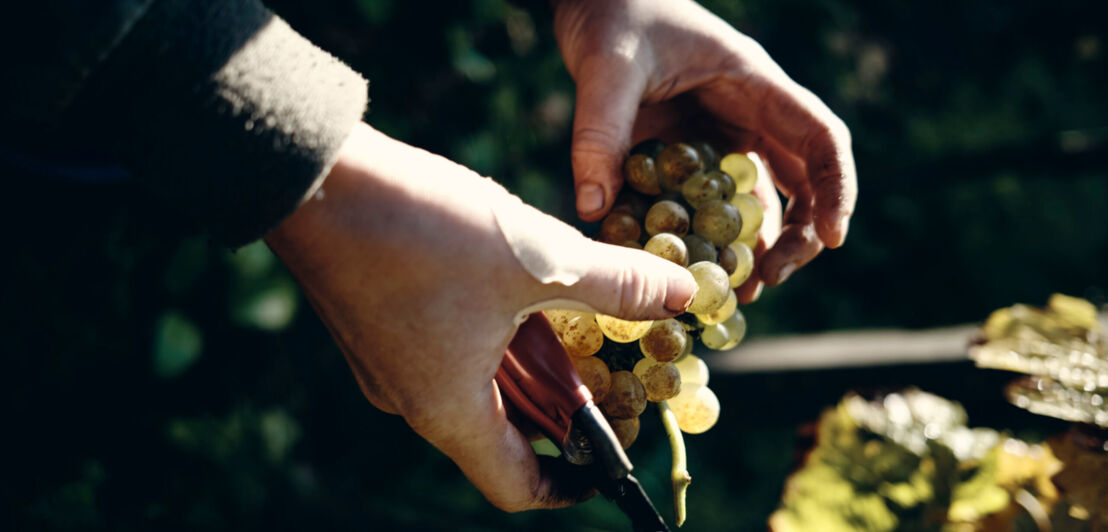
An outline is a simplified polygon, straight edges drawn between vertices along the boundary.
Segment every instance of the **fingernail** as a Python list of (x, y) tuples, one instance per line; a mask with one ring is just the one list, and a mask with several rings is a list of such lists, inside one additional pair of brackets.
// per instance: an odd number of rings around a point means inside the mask
[(667, 285), (667, 294), (664, 308), (668, 311), (675, 313), (685, 312), (691, 303), (696, 293), (696, 284), (689, 275), (685, 278), (679, 277), (670, 279)]
[(777, 277), (777, 282), (778, 284), (782, 283), (787, 280), (796, 269), (798, 265), (794, 262), (788, 263), (779, 270)]
[(845, 239), (849, 229), (850, 221), (850, 217), (845, 217), (840, 221), (839, 228), (839, 239), (841, 243)]
[(604, 194), (602, 188), (598, 185), (594, 183), (588, 183), (581, 186), (577, 192), (577, 209), (580, 214), (587, 214), (595, 212), (603, 208), (604, 204)]

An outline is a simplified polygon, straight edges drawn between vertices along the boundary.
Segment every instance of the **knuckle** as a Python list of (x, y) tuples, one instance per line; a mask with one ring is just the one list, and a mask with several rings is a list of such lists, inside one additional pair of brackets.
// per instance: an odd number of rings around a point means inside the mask
[(645, 275), (628, 265), (622, 268), (619, 278), (619, 309), (621, 316), (627, 319), (634, 319), (641, 318), (644, 314), (646, 303), (651, 300), (653, 286), (648, 281)]

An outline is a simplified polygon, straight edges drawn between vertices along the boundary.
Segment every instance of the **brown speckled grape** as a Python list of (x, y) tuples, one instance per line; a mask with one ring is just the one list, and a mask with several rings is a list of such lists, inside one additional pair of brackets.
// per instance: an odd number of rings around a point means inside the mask
[(704, 169), (703, 163), (699, 154), (695, 148), (685, 143), (678, 142), (666, 146), (659, 154), (656, 161), (659, 171), (659, 181), (663, 189), (674, 190), (679, 190), (685, 181)]
[(647, 212), (644, 223), (647, 233), (652, 236), (661, 233), (671, 233), (681, 237), (689, 232), (690, 220), (687, 210), (675, 201), (665, 200), (655, 203)]
[(717, 247), (727, 246), (737, 238), (742, 228), (742, 220), (737, 209), (731, 204), (722, 200), (711, 200), (701, 205), (695, 212), (693, 217), (692, 226), (694, 233), (704, 238)]

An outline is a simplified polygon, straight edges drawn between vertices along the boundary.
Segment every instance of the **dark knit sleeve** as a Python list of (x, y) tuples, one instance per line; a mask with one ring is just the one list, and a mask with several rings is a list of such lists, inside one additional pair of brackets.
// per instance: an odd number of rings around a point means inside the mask
[(364, 114), (367, 103), (367, 82), (355, 72), (302, 37), (255, 0), (155, 0), (91, 76), (66, 117), (93, 136), (102, 140), (143, 185), (187, 215), (193, 216), (221, 242), (237, 246), (266, 234), (317, 188), (336, 158), (339, 147)]

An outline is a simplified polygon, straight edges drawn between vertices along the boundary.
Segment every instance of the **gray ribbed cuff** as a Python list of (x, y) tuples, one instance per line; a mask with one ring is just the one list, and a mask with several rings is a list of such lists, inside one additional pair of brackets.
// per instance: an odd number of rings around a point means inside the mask
[(255, 0), (162, 0), (154, 4), (93, 78), (76, 106), (77, 121), (108, 142), (141, 182), (183, 212), (193, 216), (219, 240), (233, 246), (261, 237), (288, 215), (326, 175), (347, 135), (362, 117), (367, 104), (367, 83), (361, 76), (296, 33)]

